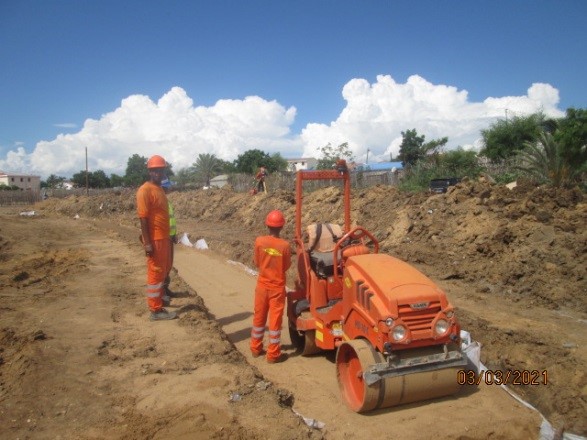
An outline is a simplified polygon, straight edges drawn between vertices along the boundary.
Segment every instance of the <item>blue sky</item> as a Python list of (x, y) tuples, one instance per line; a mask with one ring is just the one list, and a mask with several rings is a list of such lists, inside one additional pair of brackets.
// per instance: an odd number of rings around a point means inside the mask
[(348, 142), (359, 162), (370, 149), (370, 160), (385, 160), (398, 151), (402, 131), (415, 128), (428, 139), (449, 136), (449, 147), (479, 148), (480, 130), (506, 114), (524, 115), (541, 109), (551, 116), (561, 116), (568, 107), (587, 107), (587, 60), (584, 54), (587, 46), (587, 2), (580, 0), (521, 0), (465, 1), (302, 0), (114, 1), (0, 0), (0, 170), (34, 174), (70, 176), (85, 167), (84, 147), (88, 147), (90, 168), (123, 174), (130, 155), (163, 154), (176, 170), (192, 164), (200, 153), (211, 153), (230, 161), (252, 147), (287, 157), (316, 156), (319, 146)]

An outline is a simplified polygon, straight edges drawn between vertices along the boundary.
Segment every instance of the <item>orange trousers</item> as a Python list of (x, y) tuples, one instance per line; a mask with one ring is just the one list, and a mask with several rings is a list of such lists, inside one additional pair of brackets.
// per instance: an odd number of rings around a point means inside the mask
[(266, 356), (268, 360), (277, 360), (281, 354), (281, 331), (284, 308), (285, 308), (285, 289), (279, 291), (268, 289), (262, 286), (257, 285), (255, 292), (255, 298), (253, 324), (251, 333), (250, 348), (252, 352), (258, 354), (262, 352), (263, 348), (263, 341), (265, 330), (265, 326), (268, 319), (269, 337), (269, 342)]
[(150, 257), (147, 257), (147, 281), (146, 292), (148, 307), (153, 312), (160, 310), (162, 307), (162, 298), (164, 294), (164, 281), (170, 269), (170, 251), (169, 238), (165, 239), (152, 241), (153, 253)]

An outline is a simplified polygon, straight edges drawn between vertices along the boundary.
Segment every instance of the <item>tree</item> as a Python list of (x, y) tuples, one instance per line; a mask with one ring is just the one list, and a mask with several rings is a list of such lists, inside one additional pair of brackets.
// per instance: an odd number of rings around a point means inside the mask
[(448, 141), (447, 137), (430, 141), (425, 144), (425, 135), (418, 136), (416, 129), (412, 129), (401, 133), (403, 138), (400, 147), (400, 151), (398, 157), (401, 160), (404, 167), (414, 166), (417, 162), (423, 159), (430, 154), (437, 153), (440, 148), (445, 145)]
[[(149, 179), (149, 175), (146, 167), (147, 161), (145, 157), (135, 154), (129, 158), (127, 162), (127, 166), (125, 176), (123, 177), (125, 186), (133, 187), (137, 187)], [(171, 164), (166, 161), (166, 166), (165, 173), (168, 178), (174, 175)]]
[(206, 153), (204, 154), (199, 154), (197, 159), (193, 165), (194, 174), (196, 178), (205, 182), (205, 185), (209, 187), (211, 178), (213, 177), (222, 171), (222, 162), (213, 154)]
[(500, 120), (492, 124), (489, 129), (482, 130), (481, 133), (484, 146), (479, 153), (493, 161), (499, 161), (516, 155), (518, 151), (522, 150), (526, 142), (533, 142), (537, 140), (540, 135), (549, 124), (551, 122), (546, 120), (544, 114), (540, 113), (536, 113), (528, 116), (514, 117), (509, 120)]
[(352, 162), (354, 160), (352, 152), (347, 141), (334, 148), (330, 143), (318, 149), (319, 153), (322, 157), (317, 161), (316, 169), (321, 170), (332, 169), (338, 159), (344, 159), (348, 162)]
[(542, 132), (536, 142), (525, 142), (525, 149), (519, 152), (518, 155), (521, 160), (521, 164), (518, 168), (528, 173), (540, 183), (548, 183), (556, 187), (565, 186), (571, 184), (580, 170), (572, 166), (564, 156), (563, 144), (556, 141), (553, 133)]
[(271, 161), (270, 156), (266, 153), (262, 151), (257, 149), (249, 150), (242, 154), (238, 156), (234, 163), (237, 172), (249, 174), (256, 174), (258, 168), (262, 165), (266, 167), (269, 172), (274, 171), (268, 166)]
[(280, 153), (272, 153), (266, 165), (267, 169), (269, 173), (286, 171), (288, 168), (288, 164), (287, 160), (282, 157)]
[(110, 187), (110, 181), (103, 170), (98, 170), (94, 172), (86, 172), (85, 170), (81, 170), (81, 171), (73, 175), (71, 181), (78, 187), (86, 187), (86, 173), (88, 177), (87, 180), (88, 187), (93, 188), (106, 188)]
[(127, 166), (125, 176), (123, 177), (125, 186), (134, 187), (138, 187), (143, 183), (148, 180), (149, 176), (146, 166), (147, 158), (134, 153), (127, 161)]
[(178, 171), (175, 177), (175, 179), (179, 185), (186, 186), (196, 182), (197, 179), (193, 165), (189, 167), (183, 168)]
[(57, 176), (53, 174), (51, 174), (47, 179), (45, 183), (47, 187), (53, 189), (61, 187), (63, 183), (66, 179), (65, 177)]
[(235, 163), (219, 159), (218, 160), (221, 165), (222, 170), (221, 171), (222, 173), (227, 174), (235, 173), (236, 171)]
[(109, 177), (108, 177), (103, 170), (97, 170), (90, 174), (90, 186), (93, 188), (107, 188), (111, 186)]
[(123, 177), (113, 173), (110, 176), (110, 184), (112, 188), (124, 186), (124, 179)]
[(554, 135), (555, 140), (560, 144), (561, 154), (570, 166), (574, 169), (581, 169), (585, 170), (587, 163), (587, 109), (580, 109), (568, 108), (565, 117), (558, 120), (558, 129)]
[(444, 176), (436, 176), (439, 177), (447, 177), (451, 176), (460, 177), (466, 176), (473, 177), (479, 175), (482, 169), (478, 162), (476, 152), (471, 150), (467, 151), (459, 147), (457, 149), (446, 152), (438, 156), (439, 169), (443, 171)]

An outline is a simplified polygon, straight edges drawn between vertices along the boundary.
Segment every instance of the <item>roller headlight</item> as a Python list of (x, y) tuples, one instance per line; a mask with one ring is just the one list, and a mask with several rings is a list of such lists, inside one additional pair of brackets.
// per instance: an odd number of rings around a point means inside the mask
[(404, 326), (400, 325), (394, 327), (392, 332), (392, 336), (394, 340), (399, 342), (400, 341), (404, 339), (406, 335), (406, 330)]
[(444, 319), (438, 319), (436, 322), (435, 327), (435, 331), (438, 336), (442, 336), (447, 333), (447, 332), (449, 328), (450, 327), (449, 322)]
[(394, 322), (393, 318), (390, 317), (385, 320), (385, 324), (390, 328), (392, 327)]

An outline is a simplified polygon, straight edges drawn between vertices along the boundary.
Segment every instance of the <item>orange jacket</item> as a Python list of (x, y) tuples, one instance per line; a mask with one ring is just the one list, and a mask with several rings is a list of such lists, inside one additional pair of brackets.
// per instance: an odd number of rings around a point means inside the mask
[(281, 290), (285, 288), (286, 282), (286, 272), (291, 265), (291, 248), (289, 242), (280, 238), (268, 235), (255, 238), (254, 261), (259, 270), (257, 284), (265, 287), (271, 289)]
[(139, 189), (136, 196), (138, 217), (147, 219), (149, 228), (149, 232), (152, 240), (168, 239), (170, 227), (169, 221), (168, 202), (164, 190), (159, 186), (149, 181), (143, 184)]

